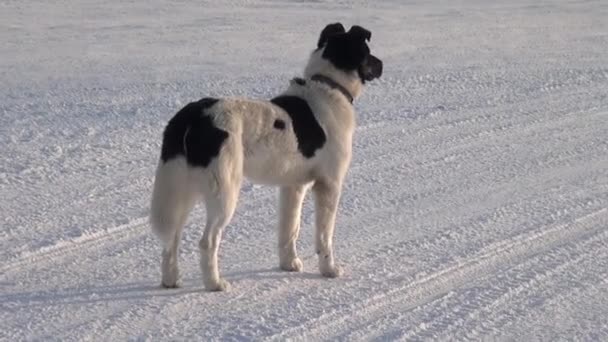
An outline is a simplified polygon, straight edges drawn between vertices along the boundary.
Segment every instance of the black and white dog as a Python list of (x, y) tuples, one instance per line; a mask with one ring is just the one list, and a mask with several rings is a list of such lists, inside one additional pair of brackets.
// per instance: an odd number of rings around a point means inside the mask
[(232, 98), (223, 99), (205, 98), (187, 105), (170, 120), (164, 132), (160, 162), (157, 168), (151, 206), (151, 223), (154, 231), (162, 240), (162, 286), (169, 288), (180, 286), (177, 256), (181, 232), (190, 211), (200, 198), (205, 203), (207, 220), (204, 233), (200, 243), (200, 259), (205, 289), (210, 290), (227, 290), (230, 284), (220, 277), (218, 266), (218, 252), (222, 231), (230, 221), (236, 206), (243, 176), (256, 183), (280, 186), (280, 210), (278, 240), (280, 267), (288, 271), (301, 271), (303, 267), (296, 250), (302, 201), (311, 184), (315, 198), (316, 224), (316, 250), (321, 274), (327, 277), (336, 277), (342, 274), (334, 259), (332, 244), (335, 219), (343, 181), (351, 159), (352, 138), (355, 127), (355, 116), (352, 101), (360, 96), (364, 83), (381, 76), (383, 66), (381, 60), (371, 54), (367, 42), (371, 37), (371, 32), (359, 26), (353, 26), (347, 33), (341, 23), (335, 23), (325, 27), (304, 71), (304, 77), (292, 80), (286, 91), (269, 101)]

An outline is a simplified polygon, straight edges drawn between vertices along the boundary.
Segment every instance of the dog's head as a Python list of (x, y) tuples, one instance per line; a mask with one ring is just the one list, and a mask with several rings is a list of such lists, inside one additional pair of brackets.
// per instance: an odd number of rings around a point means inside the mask
[(362, 83), (381, 77), (383, 66), (382, 61), (375, 56), (371, 54), (369, 46), (367, 44), (371, 38), (371, 32), (363, 27), (355, 25), (347, 32), (341, 23), (334, 23), (326, 26), (321, 32), (317, 46), (317, 49), (323, 49), (322, 57), (330, 61), (336, 68), (346, 72), (357, 71)]
[(358, 97), (362, 90), (362, 85), (366, 82), (378, 78), (382, 75), (383, 65), (382, 61), (371, 53), (368, 43), (371, 38), (371, 32), (363, 27), (355, 25), (347, 32), (341, 23), (334, 23), (326, 26), (321, 32), (316, 48), (313, 52), (304, 73), (307, 78), (318, 73), (333, 79), (347, 89), (354, 98)]

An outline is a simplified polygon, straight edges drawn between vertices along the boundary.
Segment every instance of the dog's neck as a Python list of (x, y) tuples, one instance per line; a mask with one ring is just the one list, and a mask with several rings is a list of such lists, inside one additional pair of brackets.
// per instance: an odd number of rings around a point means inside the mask
[[(345, 89), (352, 99), (356, 99), (360, 96), (363, 88), (363, 85), (357, 71), (346, 72), (339, 70), (329, 61), (322, 57), (323, 48), (312, 52), (308, 63), (304, 70), (303, 77), (314, 81), (312, 78), (316, 75), (322, 75), (332, 80), (334, 84), (338, 84), (341, 88)], [(324, 83), (332, 88), (337, 89), (325, 82)], [(349, 96), (346, 96), (347, 100)], [(341, 91), (342, 94), (345, 94)]]
[(335, 89), (341, 92), (352, 105), (354, 98), (346, 88), (331, 78), (327, 76), (320, 74), (314, 74), (311, 78), (312, 81), (315, 81), (323, 83), (329, 86), (330, 88)]

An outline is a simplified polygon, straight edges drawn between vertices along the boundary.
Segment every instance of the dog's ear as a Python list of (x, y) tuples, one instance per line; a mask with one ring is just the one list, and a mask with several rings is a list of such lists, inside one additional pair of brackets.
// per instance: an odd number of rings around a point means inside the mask
[(327, 42), (330, 36), (337, 34), (344, 33), (346, 32), (344, 27), (341, 23), (337, 22), (339, 23), (328, 24), (321, 32), (317, 46), (319, 48), (323, 47)]
[(368, 30), (360, 26), (356, 25), (355, 25), (353, 26), (352, 26), (348, 33), (350, 35), (355, 39), (359, 40), (360, 41), (366, 41), (364, 40), (370, 41), (371, 37), (371, 32)]

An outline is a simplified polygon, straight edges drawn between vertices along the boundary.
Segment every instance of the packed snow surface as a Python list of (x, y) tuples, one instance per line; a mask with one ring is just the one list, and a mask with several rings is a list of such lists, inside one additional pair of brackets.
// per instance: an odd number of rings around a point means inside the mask
[[(462, 1), (431, 4), (426, 1), (117, 1), (2, 1), (0, 16), (0, 340), (208, 340), (212, 339), (325, 340), (476, 340), (608, 340), (608, 1)], [(384, 76), (370, 85), (355, 105), (358, 115), (353, 158), (338, 215), (335, 244), (337, 256), (346, 273), (341, 279), (323, 279), (318, 273), (312, 242), (314, 215), (310, 199), (305, 204), (299, 248), (305, 264), (304, 273), (279, 272), (276, 245), (277, 189), (245, 183), (235, 218), (225, 232), (220, 254), (220, 269), (233, 287), (229, 293), (203, 292), (197, 249), (206, 213), (199, 207), (193, 212), (185, 230), (180, 259), (184, 287), (174, 290), (160, 289), (160, 248), (147, 223), (151, 188), (165, 123), (181, 106), (205, 96), (243, 96), (266, 100), (280, 93), (294, 76), (299, 76), (323, 26), (334, 21), (362, 25), (372, 31), (371, 51), (385, 62)]]

